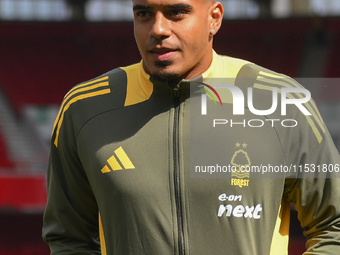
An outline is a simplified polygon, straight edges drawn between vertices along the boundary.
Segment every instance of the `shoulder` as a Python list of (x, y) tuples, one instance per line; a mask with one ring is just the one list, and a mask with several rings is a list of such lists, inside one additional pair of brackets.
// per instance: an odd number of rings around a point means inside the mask
[(218, 54), (215, 51), (213, 54), (213, 60), (210, 72), (203, 75), (203, 76), (207, 76), (208, 79), (211, 76), (215, 77), (234, 78), (254, 78), (266, 76), (264, 77), (270, 77), (278, 79), (291, 79), (291, 78), (283, 74), (269, 69), (247, 60), (242, 59)]
[[(75, 131), (80, 129), (88, 120), (105, 112), (123, 107), (125, 102), (127, 87), (127, 74), (124, 68), (119, 67), (87, 81), (80, 83), (72, 88), (65, 96), (60, 107), (59, 112), (56, 118), (54, 126), (53, 133), (57, 135), (56, 139), (58, 139), (58, 135), (63, 126), (67, 123), (67, 125), (72, 127)], [(135, 65), (132, 65), (128, 68), (134, 68)]]
[[(233, 78), (234, 84), (238, 87), (246, 94), (251, 87), (254, 92), (256, 92), (258, 96), (254, 93), (254, 97), (261, 98), (269, 93), (270, 94), (276, 94), (280, 95), (284, 94), (287, 98), (294, 99), (292, 98), (300, 99), (307, 95), (309, 95), (309, 91), (294, 79), (286, 75), (269, 69), (248, 61), (240, 59), (230, 57), (226, 56), (219, 56), (220, 60), (223, 61), (228, 74), (223, 77), (229, 78)], [(269, 98), (271, 101), (272, 97)]]
[[(279, 80), (288, 80), (294, 83), (293, 79), (288, 76), (278, 72), (269, 69), (252, 62), (243, 59), (231, 57), (230, 56), (220, 55), (213, 51), (213, 59), (212, 63), (210, 67), (203, 75), (204, 79), (218, 78), (237, 79), (244, 79), (253, 80), (253, 81), (267, 78), (267, 82), (271, 83), (275, 83)], [(299, 85), (296, 86), (300, 87)]]
[[(127, 82), (127, 73), (139, 68), (139, 64), (135, 64), (125, 67), (119, 67), (109, 71), (101, 75), (87, 81), (82, 82), (73, 87), (65, 96), (62, 103), (62, 107), (69, 106), (66, 108), (77, 108), (77, 110), (81, 110), (85, 108), (84, 110), (89, 110), (93, 108), (99, 109), (99, 110), (107, 107), (112, 108), (122, 107), (126, 96)], [(107, 101), (110, 104), (106, 104)]]
[(224, 80), (219, 79), (218, 81), (237, 86), (243, 92), (244, 96), (248, 95), (251, 89), (252, 94), (251, 98), (256, 106), (259, 106), (259, 109), (266, 109), (270, 108), (273, 103), (272, 100), (274, 95), (279, 98), (286, 96), (290, 99), (300, 99), (306, 96), (304, 92), (308, 93), (308, 91), (295, 80), (285, 74), (279, 73), (246, 60), (244, 60), (227, 56), (217, 55), (214, 56), (214, 76), (211, 75), (212, 79), (215, 77), (223, 77)]
[(230, 68), (234, 76), (233, 84), (243, 92), (246, 108), (258, 115), (262, 115), (269, 119), (282, 120), (288, 119), (298, 124), (298, 127), (302, 128), (305, 133), (310, 129), (312, 136), (316, 137), (318, 142), (322, 141), (325, 130), (324, 124), (314, 101), (312, 100), (310, 92), (294, 79), (286, 75), (274, 71), (251, 62), (235, 58), (224, 56), (219, 56), (220, 59), (226, 63), (225, 66)]
[[(263, 114), (269, 119), (274, 119), (283, 123), (289, 123), (289, 125), (283, 124), (276, 129), (283, 139), (295, 135), (297, 140), (304, 138), (312, 141), (313, 146), (316, 146), (323, 141), (327, 129), (309, 90), (307, 89), (294, 79), (284, 74), (276, 72), (253, 63), (245, 63), (240, 69), (236, 77), (235, 85), (242, 89), (243, 93), (247, 95), (248, 109), (252, 108), (253, 111), (262, 112), (273, 110), (269, 115)], [(250, 95), (250, 89), (252, 92)]]
[(229, 75), (225, 76), (232, 79), (226, 80), (233, 82), (231, 84), (239, 88), (242, 92), (245, 107), (249, 112), (254, 113), (254, 119), (258, 115), (263, 117), (269, 120), (276, 132), (286, 154), (287, 158), (292, 158), (288, 154), (293, 151), (302, 149), (302, 141), (309, 151), (316, 148), (321, 148), (325, 140), (329, 140), (327, 130), (321, 116), (309, 90), (304, 87), (294, 79), (286, 75), (274, 71), (251, 62), (235, 58), (224, 56), (219, 56), (220, 63), (223, 63), (225, 68), (229, 68)]

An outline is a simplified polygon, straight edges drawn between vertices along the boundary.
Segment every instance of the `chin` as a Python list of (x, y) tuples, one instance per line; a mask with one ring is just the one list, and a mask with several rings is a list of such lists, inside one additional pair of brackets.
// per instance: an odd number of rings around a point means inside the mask
[(179, 79), (180, 75), (179, 73), (173, 72), (160, 71), (158, 72), (154, 72), (150, 75), (160, 80), (175, 80)]
[(168, 63), (171, 61), (162, 61), (162, 66), (160, 65), (156, 65), (156, 67), (150, 72), (152, 77), (153, 76), (158, 79), (163, 80), (175, 80), (180, 78), (181, 74), (173, 69), (169, 66), (173, 63)]

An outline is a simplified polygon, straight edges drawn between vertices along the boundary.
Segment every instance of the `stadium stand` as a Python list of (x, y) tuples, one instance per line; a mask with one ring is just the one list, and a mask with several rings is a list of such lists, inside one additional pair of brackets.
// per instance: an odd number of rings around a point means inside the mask
[(12, 171), (11, 170), (14, 166), (13, 162), (9, 159), (7, 151), (7, 148), (3, 137), (1, 131), (0, 133), (0, 172), (8, 171)]
[[(327, 58), (328, 60), (325, 64), (324, 73), (323, 78), (330, 78), (323, 81), (322, 88), (319, 96), (321, 100), (329, 103), (332, 102), (334, 103), (339, 102), (340, 94), (340, 90), (339, 81), (335, 78), (340, 78), (340, 67), (339, 63), (340, 55), (340, 18), (328, 18), (325, 22), (325, 28), (327, 32), (328, 32), (330, 36), (329, 51)], [(333, 109), (334, 112), (334, 106)]]
[(37, 23), (24, 24), (16, 23), (0, 24), (0, 54), (6, 61), (2, 62), (0, 70), (0, 78), (4, 91), (16, 110), (20, 112), (21, 108), (27, 104), (60, 104), (65, 93), (73, 86), (82, 81), (92, 78), (121, 64), (128, 64), (139, 60), (138, 53), (134, 43), (131, 23), (121, 24), (89, 24)]
[[(340, 74), (339, 62), (340, 56), (340, 52), (339, 48), (340, 44), (340, 34), (336, 34), (338, 35), (335, 35), (332, 43), (330, 57), (327, 67), (325, 76), (328, 77), (339, 78)], [(339, 30), (340, 32), (340, 28), (339, 26)]]
[(248, 60), (278, 72), (286, 74), (292, 77), (297, 77), (302, 54), (305, 37), (310, 29), (310, 21), (307, 19), (291, 19), (287, 20), (271, 20), (269, 23), (268, 20), (240, 21), (235, 22), (231, 21), (225, 23), (215, 38), (214, 42), (216, 51), (220, 53)]
[(8, 175), (1, 175), (0, 180), (0, 207), (3, 209), (8, 209), (12, 210), (34, 212), (43, 210), (46, 202), (45, 185), (45, 179), (43, 176), (17, 175), (10, 174)]
[(0, 216), (0, 232), (1, 236), (0, 243), (0, 255), (46, 255), (50, 254), (48, 246), (42, 241), (41, 236), (41, 229), (42, 223), (41, 214), (31, 214), (10, 211), (10, 213), (2, 213)]
[(329, 77), (338, 78), (340, 77), (340, 67), (339, 63), (340, 55), (340, 18), (333, 18), (328, 21), (327, 26), (327, 28), (330, 32), (331, 30), (332, 38), (331, 51), (329, 55), (329, 60), (327, 64), (325, 73), (325, 77)]

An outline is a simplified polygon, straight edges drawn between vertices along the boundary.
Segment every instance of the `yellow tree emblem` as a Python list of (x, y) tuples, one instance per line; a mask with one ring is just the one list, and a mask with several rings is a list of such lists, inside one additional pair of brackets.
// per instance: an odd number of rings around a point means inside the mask
[[(247, 152), (242, 149), (241, 149), (237, 151), (236, 151), (233, 156), (231, 160), (231, 164), (236, 167), (236, 171), (233, 172), (231, 176), (233, 177), (234, 176), (238, 178), (249, 178), (250, 173), (245, 171), (246, 169), (246, 167), (251, 165), (251, 162)], [(243, 171), (241, 171), (241, 166), (242, 168)]]

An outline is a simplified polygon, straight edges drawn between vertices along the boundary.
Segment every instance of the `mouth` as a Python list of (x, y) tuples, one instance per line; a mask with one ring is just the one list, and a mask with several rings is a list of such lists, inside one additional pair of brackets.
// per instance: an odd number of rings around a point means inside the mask
[(155, 48), (149, 51), (149, 52), (156, 60), (161, 61), (167, 61), (169, 60), (176, 54), (177, 50), (165, 48)]

